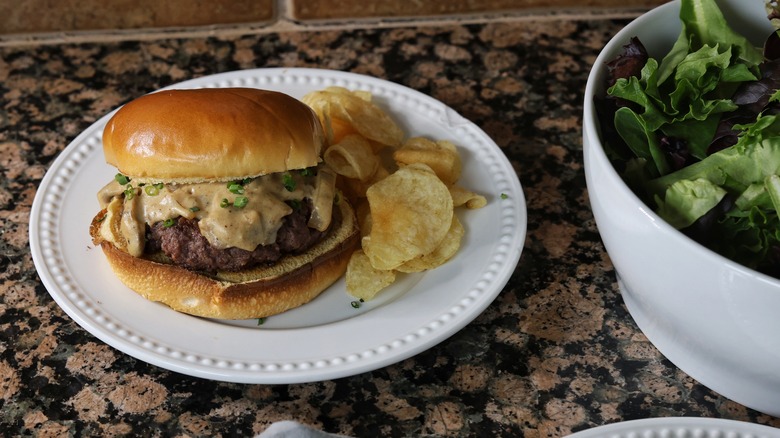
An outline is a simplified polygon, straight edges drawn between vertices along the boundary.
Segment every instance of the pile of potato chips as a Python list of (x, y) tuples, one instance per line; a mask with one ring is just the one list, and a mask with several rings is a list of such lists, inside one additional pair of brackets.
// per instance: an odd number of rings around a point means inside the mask
[(453, 209), (462, 206), (473, 209), (486, 205), (486, 198), (457, 185), (462, 169), (461, 159), (455, 145), (448, 141), (418, 137), (408, 138), (391, 117), (372, 101), (372, 95), (364, 91), (352, 91), (338, 86), (308, 93), (303, 99), (318, 115), (326, 131), (328, 145), (324, 153), (324, 161), (339, 175), (339, 188), (356, 209), (362, 236), (362, 249), (353, 253), (347, 269), (346, 282), (348, 294), (366, 301), (372, 299), (378, 292), (394, 282), (398, 273), (418, 272), (437, 267), (452, 258), (459, 248), (465, 231)]

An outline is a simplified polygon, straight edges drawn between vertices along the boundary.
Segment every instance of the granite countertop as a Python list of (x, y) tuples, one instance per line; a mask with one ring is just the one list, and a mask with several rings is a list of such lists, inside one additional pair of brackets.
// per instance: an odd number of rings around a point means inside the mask
[[(328, 431), (360, 436), (504, 436), (555, 437), (616, 421), (663, 416), (707, 416), (780, 426), (780, 420), (755, 412), (712, 392), (669, 363), (643, 336), (623, 305), (612, 266), (599, 237), (588, 202), (583, 166), (580, 128), (583, 90), (590, 67), (602, 45), (626, 23), (604, 19), (546, 19), (416, 28), (380, 28), (201, 37), (127, 42), (42, 44), (0, 48), (0, 173), (0, 428), (6, 435), (47, 436), (252, 436), (277, 420), (296, 420)], [(399, 83), (441, 100), (484, 129), (504, 151), (517, 172), (528, 202), (528, 233), (521, 260), (504, 290), (480, 316), (452, 337), (411, 358), (377, 370), (335, 380), (304, 384), (274, 385), (223, 383), (182, 375), (143, 362), (110, 347), (80, 327), (52, 300), (35, 271), (28, 243), (28, 221), (35, 191), (55, 157), (82, 131), (111, 110), (134, 97), (186, 79), (233, 70), (277, 66), (325, 68), (367, 74)]]

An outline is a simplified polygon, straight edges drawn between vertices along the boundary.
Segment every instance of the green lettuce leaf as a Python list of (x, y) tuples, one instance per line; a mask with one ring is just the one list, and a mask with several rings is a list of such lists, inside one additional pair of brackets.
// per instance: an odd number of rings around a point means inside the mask
[(663, 135), (681, 140), (691, 155), (700, 161), (707, 156), (707, 149), (715, 134), (722, 115), (739, 108), (730, 98), (741, 83), (758, 80), (758, 65), (763, 59), (762, 53), (740, 35), (731, 30), (714, 0), (682, 0), (680, 16), (683, 26), (681, 33), (671, 52), (659, 63), (650, 57), (641, 71), (640, 77), (621, 78), (607, 91), (608, 95), (631, 103), (616, 111), (614, 118), (615, 129), (634, 154), (653, 163), (650, 169), (657, 176), (662, 176), (673, 170), (660, 146), (659, 136)]
[[(770, 208), (780, 213), (780, 172), (780, 118), (776, 115), (758, 116), (754, 123), (734, 126), (742, 131), (740, 138), (734, 146), (715, 153), (700, 161), (677, 171), (650, 181), (646, 185), (649, 194), (659, 200), (659, 213), (663, 218), (670, 211), (681, 208), (685, 201), (667, 199), (671, 189), (682, 181), (707, 181), (736, 196), (736, 208), (749, 209), (755, 207)], [(686, 213), (686, 217), (696, 220), (707, 212), (697, 209)], [(679, 198), (681, 193), (674, 193)], [(690, 200), (689, 205), (696, 201)], [(673, 219), (678, 224), (682, 222)]]
[(682, 229), (688, 227), (720, 202), (727, 193), (724, 189), (706, 179), (698, 179), (694, 180), (680, 180), (671, 185), (666, 191), (664, 200), (657, 199), (658, 206), (657, 213), (672, 226), (678, 229)]
[(735, 48), (737, 58), (748, 65), (756, 65), (763, 60), (763, 55), (760, 50), (753, 46), (745, 37), (731, 29), (721, 11), (713, 0), (685, 0), (681, 1), (680, 17), (682, 29), (672, 49), (663, 59), (659, 68), (659, 83), (663, 83), (672, 75), (679, 64), (688, 54), (696, 51), (704, 46), (715, 47), (719, 46), (725, 49), (729, 47)]
[[(762, 48), (754, 46), (744, 37), (730, 28), (715, 0), (681, 0), (680, 17), (682, 29), (670, 52), (659, 61), (649, 57), (637, 77), (615, 77), (607, 91), (614, 108), (608, 115), (614, 124), (612, 140), (616, 146), (606, 145), (627, 184), (668, 223), (715, 251), (744, 265), (780, 278), (780, 116), (776, 102), (780, 101), (778, 64), (773, 55), (765, 62)], [(771, 18), (780, 16), (779, 8)]]

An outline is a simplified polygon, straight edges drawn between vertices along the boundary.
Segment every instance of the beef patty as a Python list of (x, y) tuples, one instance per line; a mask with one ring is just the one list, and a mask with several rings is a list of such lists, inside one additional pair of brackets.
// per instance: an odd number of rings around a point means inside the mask
[(150, 253), (162, 251), (177, 265), (193, 270), (212, 272), (220, 270), (235, 271), (246, 269), (263, 264), (271, 264), (280, 259), (283, 255), (303, 252), (321, 240), (325, 233), (308, 227), (307, 225), (312, 209), (311, 204), (308, 200), (283, 219), (283, 223), (277, 234), (275, 243), (267, 245), (260, 245), (253, 252), (233, 247), (222, 249), (213, 247), (200, 232), (197, 220), (179, 217), (173, 226), (166, 226), (162, 223), (157, 223), (148, 228), (145, 252)]

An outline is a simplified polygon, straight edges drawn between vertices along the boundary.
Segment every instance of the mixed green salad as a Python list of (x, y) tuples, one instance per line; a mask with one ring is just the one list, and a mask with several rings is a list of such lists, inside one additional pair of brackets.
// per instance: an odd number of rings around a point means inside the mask
[[(608, 63), (607, 94), (594, 99), (608, 156), (625, 181), (642, 200), (673, 226), (714, 251), (751, 268), (780, 278), (780, 38), (776, 32), (770, 32), (763, 47), (757, 47), (730, 26), (714, 0), (682, 0), (680, 12), (682, 31), (669, 53), (659, 60), (650, 57), (639, 39), (633, 38), (618, 57)], [(777, 17), (776, 2), (767, 3), (768, 20)]]

